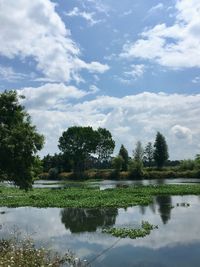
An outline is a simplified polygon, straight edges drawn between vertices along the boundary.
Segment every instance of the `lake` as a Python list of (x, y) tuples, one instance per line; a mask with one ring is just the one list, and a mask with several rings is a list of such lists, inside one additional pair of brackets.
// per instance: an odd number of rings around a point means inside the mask
[[(24, 234), (30, 235), (35, 241), (37, 245), (52, 248), (57, 251), (63, 253), (69, 249), (75, 252), (77, 256), (88, 261), (92, 266), (105, 267), (148, 267), (200, 267), (200, 236), (199, 232), (200, 224), (200, 196), (156, 196), (152, 204), (146, 207), (140, 206), (132, 207), (125, 209), (110, 208), (96, 209), (64, 208), (49, 208), (43, 209), (26, 207), (16, 208), (0, 207), (0, 237), (6, 237), (10, 235), (10, 231), (16, 231), (17, 228)], [(139, 227), (142, 220), (150, 222), (151, 224), (158, 225), (158, 229), (154, 229), (149, 236), (133, 240), (128, 238), (122, 239), (110, 236), (101, 232), (102, 228), (111, 226), (120, 227)]]
[[(110, 188), (114, 188), (122, 186), (146, 185), (170, 184), (198, 184), (200, 183), (200, 179), (188, 178), (180, 178), (176, 179), (164, 179), (134, 180), (109, 180), (93, 181), (89, 181), (87, 182), (87, 186), (94, 187), (98, 187), (102, 190)], [(50, 180), (36, 180), (33, 186), (35, 188), (59, 188), (66, 187), (83, 186), (76, 182), (71, 182), (67, 181), (67, 182), (55, 180), (54, 181)]]

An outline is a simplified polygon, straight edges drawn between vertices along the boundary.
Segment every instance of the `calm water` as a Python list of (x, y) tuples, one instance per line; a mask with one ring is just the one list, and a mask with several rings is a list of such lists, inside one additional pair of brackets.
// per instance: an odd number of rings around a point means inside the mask
[[(200, 267), (200, 197), (198, 196), (159, 196), (154, 198), (154, 203), (146, 207), (139, 206), (125, 209), (87, 209), (67, 208), (63, 209), (53, 208), (42, 209), (34, 208), (0, 208), (0, 236), (5, 237), (10, 235), (10, 229), (19, 228), (23, 233), (31, 235), (35, 240), (37, 244), (47, 246), (64, 253), (68, 249), (76, 252), (77, 256), (92, 262), (91, 266), (112, 267), (148, 267)], [(119, 239), (100, 232), (103, 227), (112, 226), (120, 227), (124, 226), (129, 227), (138, 227), (142, 220), (146, 220), (153, 224), (158, 225), (159, 229), (153, 230), (151, 234), (147, 237), (134, 240), (128, 239)], [(181, 204), (189, 202), (189, 206)], [(174, 208), (170, 208), (173, 204)]]
[[(180, 178), (178, 179), (162, 179), (142, 180), (127, 180), (123, 181), (115, 180), (106, 180), (91, 182), (87, 183), (92, 187), (98, 187), (102, 190), (109, 188), (114, 188), (120, 186), (125, 186), (142, 185), (146, 185), (167, 184), (196, 184), (200, 183), (200, 179), (186, 178)], [(37, 188), (53, 188), (66, 187), (70, 187), (81, 186), (77, 183), (68, 183), (70, 182), (64, 183), (63, 181), (39, 180), (34, 182), (34, 187)]]

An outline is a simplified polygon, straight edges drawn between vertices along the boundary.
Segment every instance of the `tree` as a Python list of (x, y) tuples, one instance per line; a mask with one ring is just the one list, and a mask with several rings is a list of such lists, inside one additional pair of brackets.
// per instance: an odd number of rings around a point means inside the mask
[(128, 153), (127, 149), (123, 146), (125, 145), (121, 145), (119, 152), (119, 156), (121, 156), (123, 160), (122, 167), (122, 171), (127, 171), (128, 169), (129, 156)]
[(135, 150), (133, 152), (134, 160), (140, 162), (144, 161), (143, 160), (144, 152), (143, 146), (142, 148), (142, 144), (139, 140), (136, 144)]
[(73, 168), (75, 175), (80, 176), (81, 176), (85, 169), (85, 163), (87, 159), (88, 159), (90, 155), (95, 153), (98, 143), (98, 138), (99, 136), (97, 132), (92, 129), (92, 127), (87, 127), (73, 126), (64, 131), (59, 139), (59, 143), (58, 147), (64, 154), (67, 158), (71, 158), (73, 162)]
[(19, 102), (17, 94), (15, 91), (6, 91), (0, 94), (0, 172), (4, 179), (10, 180), (14, 182), (18, 187), (25, 189), (31, 188), (32, 184), (32, 180), (35, 168), (35, 163), (37, 166), (38, 162), (36, 158), (36, 154), (38, 150), (42, 149), (44, 141), (44, 137), (36, 132), (36, 127), (32, 125), (30, 117), (23, 106)]
[(169, 157), (168, 151), (168, 147), (164, 136), (159, 132), (157, 132), (157, 133), (154, 145), (155, 150), (154, 151), (154, 159), (156, 164), (158, 168), (162, 168), (164, 165), (164, 164)]
[(101, 163), (105, 161), (109, 160), (111, 154), (112, 154), (115, 147), (115, 143), (110, 132), (107, 129), (103, 128), (98, 128), (97, 132), (98, 134), (98, 144), (96, 149), (96, 153), (98, 156), (98, 161)]
[(154, 151), (153, 146), (151, 142), (148, 142), (148, 143), (145, 148), (144, 153), (144, 162), (147, 163), (148, 166), (151, 167), (153, 162), (154, 156)]
[(122, 157), (118, 155), (118, 156), (113, 158), (112, 163), (114, 170), (114, 175), (119, 175), (119, 174), (122, 169), (123, 162), (123, 158)]

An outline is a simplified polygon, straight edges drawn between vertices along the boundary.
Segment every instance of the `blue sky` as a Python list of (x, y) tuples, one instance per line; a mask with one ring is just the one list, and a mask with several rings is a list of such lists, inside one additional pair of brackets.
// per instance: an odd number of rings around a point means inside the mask
[(199, 89), (200, 85), (200, 4), (198, 0), (155, 1), (135, 0), (116, 1), (112, 0), (60, 0), (56, 1), (44, 0), (27, 1), (25, 0), (13, 1), (0, 0), (0, 91), (15, 89), (21, 94), (25, 94), (26, 98), (23, 103), (26, 107), (38, 129), (46, 136), (46, 143), (41, 155), (57, 152), (57, 143), (62, 131), (73, 125), (90, 125), (94, 127), (106, 127), (111, 131), (116, 141), (116, 153), (123, 142), (131, 154), (137, 141), (141, 140), (144, 146), (148, 141), (154, 141), (156, 132), (161, 131), (166, 137), (168, 143), (171, 159), (179, 159), (192, 157), (200, 151), (200, 129), (199, 125), (200, 99)]

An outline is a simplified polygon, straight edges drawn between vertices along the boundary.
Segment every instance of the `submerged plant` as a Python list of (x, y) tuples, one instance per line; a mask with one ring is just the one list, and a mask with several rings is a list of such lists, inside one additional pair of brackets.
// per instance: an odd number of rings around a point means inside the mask
[(125, 238), (130, 237), (128, 238), (135, 239), (140, 237), (144, 237), (150, 234), (151, 232), (151, 230), (156, 229), (159, 227), (154, 225), (153, 225), (146, 221), (142, 221), (141, 226), (142, 227), (137, 229), (133, 228), (107, 228), (102, 230), (103, 234), (104, 233), (110, 234), (116, 237)]

